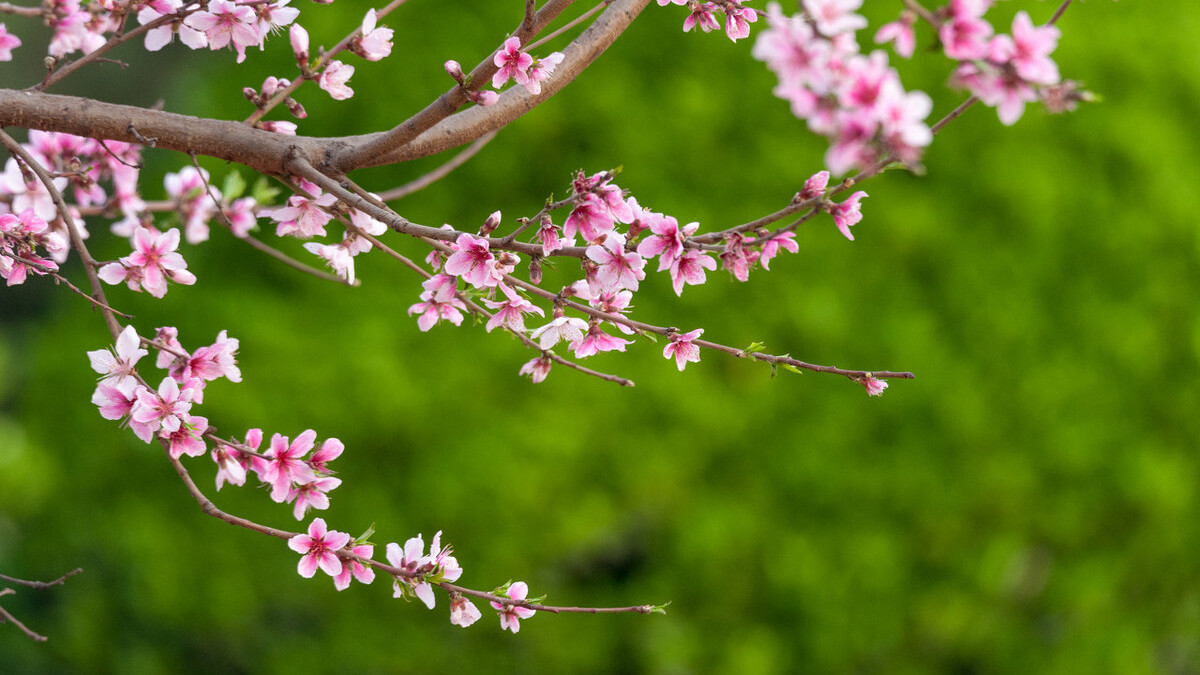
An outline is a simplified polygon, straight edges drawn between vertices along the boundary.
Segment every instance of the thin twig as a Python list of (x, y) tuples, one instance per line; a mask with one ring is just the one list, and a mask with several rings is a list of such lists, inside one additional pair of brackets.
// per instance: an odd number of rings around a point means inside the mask
[(410, 182), (379, 194), (379, 199), (384, 202), (392, 201), (400, 199), (425, 188), (444, 177), (469, 160), (494, 138), (499, 133), (494, 131), (487, 134), (474, 141), (464, 150), (449, 160), (428, 173)]
[(115, 309), (101, 302), (95, 298), (85, 293), (52, 268), (19, 255), (0, 250), (0, 254), (27, 265), (52, 277), (58, 283), (64, 284), (72, 291), (87, 300), (96, 307), (110, 312), (125, 319), (132, 319), (133, 316)]
[(61, 193), (54, 184), (48, 173), (16, 140), (0, 129), (0, 142), (15, 156), (20, 158), (37, 176), (51, 196), (58, 212), (58, 216), (67, 227), (72, 245), (79, 255), (93, 292), (93, 297), (97, 300), (106, 324), (114, 341), (118, 339), (121, 329), (115, 315), (105, 307), (111, 307), (107, 300), (97, 272), (98, 265), (87, 248)]

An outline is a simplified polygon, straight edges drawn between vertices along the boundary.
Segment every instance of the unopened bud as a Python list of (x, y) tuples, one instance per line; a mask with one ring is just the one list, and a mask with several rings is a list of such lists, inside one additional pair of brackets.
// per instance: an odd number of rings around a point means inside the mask
[(299, 119), (304, 119), (307, 115), (306, 111), (300, 103), (289, 97), (286, 99), (285, 104), (293, 116)]
[(540, 285), (542, 278), (542, 266), (540, 257), (533, 257), (530, 263), (529, 272), (530, 282), (535, 285)]
[(256, 106), (261, 106), (261, 100), (256, 90), (251, 87), (245, 87), (243, 90), (243, 94), (245, 98)]
[(468, 98), (473, 102), (482, 107), (493, 105), (498, 101), (499, 95), (496, 91), (484, 90), (482, 91), (472, 91), (468, 92)]
[(449, 60), (444, 63), (444, 68), (447, 74), (451, 76), (458, 84), (462, 85), (464, 82), (464, 75), (460, 64), (454, 60)]
[(489, 216), (479, 230), (479, 236), (487, 236), (494, 232), (500, 224), (501, 220), (501, 211), (498, 210), (489, 215)]
[(309, 37), (307, 31), (300, 24), (293, 23), (289, 30), (290, 41), (296, 58), (299, 65), (302, 70), (307, 69), (309, 64)]
[(498, 266), (513, 267), (520, 262), (520, 258), (516, 254), (506, 251), (502, 251), (495, 255)]

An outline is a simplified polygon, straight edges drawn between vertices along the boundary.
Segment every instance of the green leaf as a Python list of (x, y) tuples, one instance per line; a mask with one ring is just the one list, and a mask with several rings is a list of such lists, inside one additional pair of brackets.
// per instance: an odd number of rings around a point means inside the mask
[(247, 186), (246, 182), (239, 172), (235, 170), (226, 175), (221, 191), (225, 199), (230, 202), (242, 196)]
[(251, 195), (258, 204), (271, 204), (280, 192), (280, 188), (276, 187), (264, 176), (260, 176), (254, 185), (251, 191)]

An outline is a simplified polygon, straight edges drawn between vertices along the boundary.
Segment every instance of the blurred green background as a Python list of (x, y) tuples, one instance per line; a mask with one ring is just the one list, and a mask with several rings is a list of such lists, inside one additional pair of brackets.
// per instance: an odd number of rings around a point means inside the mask
[[(492, 611), (468, 631), (449, 625), (444, 595), (435, 611), (393, 598), (384, 580), (336, 593), (328, 579), (296, 576), (296, 555), (279, 542), (203, 516), (159, 452), (101, 418), (88, 401), (95, 382), (84, 352), (110, 343), (102, 322), (77, 298), (43, 280), (0, 291), (0, 573), (44, 580), (83, 566), (64, 587), (4, 597), (3, 606), (51, 640), (41, 645), (0, 626), (0, 673), (883, 673), (1200, 673), (1200, 384), (1200, 214), (1198, 4), (1090, 1), (1068, 9), (1056, 58), (1063, 72), (1105, 98), (1064, 117), (1031, 108), (1013, 129), (980, 107), (948, 127), (927, 153), (925, 178), (894, 172), (872, 181), (854, 244), (821, 218), (799, 232), (800, 249), (742, 285), (718, 272), (677, 300), (661, 274), (645, 281), (634, 316), (742, 347), (756, 340), (814, 363), (916, 372), (875, 400), (844, 378), (790, 374), (710, 353), (682, 374), (649, 342), (587, 364), (637, 380), (630, 390), (557, 369), (537, 387), (516, 372), (531, 355), (509, 337), (442, 325), (422, 334), (405, 312), (420, 291), (416, 278), (378, 255), (359, 260), (360, 289), (305, 278), (222, 234), (184, 252), (201, 282), (157, 301), (115, 288), (111, 300), (136, 315), (140, 333), (175, 324), (187, 348), (208, 344), (222, 328), (241, 340), (242, 384), (213, 383), (200, 410), (227, 436), (254, 426), (293, 437), (308, 427), (345, 441), (329, 526), (356, 534), (375, 522), (378, 545), (444, 529), (466, 571), (461, 583), (483, 589), (521, 578), (555, 604), (595, 606), (671, 602), (667, 616), (534, 616), (517, 637), (500, 631)], [(774, 77), (748, 55), (752, 42), (680, 33), (683, 9), (651, 5), (615, 47), (565, 91), (505, 131), (468, 166), (396, 208), (415, 222), (473, 227), (497, 208), (508, 218), (534, 214), (548, 194), (563, 195), (572, 171), (625, 167), (617, 182), (646, 205), (716, 230), (779, 208), (820, 165), (825, 148), (770, 92)], [(333, 135), (386, 128), (446, 88), (442, 61), (478, 62), (518, 20), (521, 2), (410, 3), (385, 21), (396, 30), (396, 54), (378, 65), (353, 58), (355, 98), (337, 104), (310, 84), (297, 95), (310, 112), (301, 133)], [(127, 48), (128, 71), (104, 63), (58, 91), (235, 119), (249, 114), (239, 88), (293, 72), (285, 38), (233, 69), (231, 57), (170, 48), (153, 60)], [(212, 492), (212, 462), (192, 459), (193, 475), (223, 509), (278, 527), (300, 530), (290, 511), (253, 487)], [(931, 92), (939, 117), (963, 97), (944, 88), (948, 61), (928, 53), (898, 66), (908, 86)], [(357, 24), (366, 4), (302, 7), (315, 43), (332, 44)], [(30, 23), (5, 19), (27, 44), (0, 74), (2, 86), (27, 86), (44, 54)], [(359, 175), (366, 187), (380, 191), (435, 167), (439, 158)], [(181, 155), (147, 152), (146, 197), (161, 198), (161, 175), (188, 164)], [(999, 27), (1022, 7), (1044, 22), (1055, 4), (1009, 1), (992, 11)], [(96, 256), (114, 258), (129, 250), (91, 223)], [(868, 2), (873, 26), (893, 18), (901, 3)], [(218, 182), (232, 167), (206, 162)]]

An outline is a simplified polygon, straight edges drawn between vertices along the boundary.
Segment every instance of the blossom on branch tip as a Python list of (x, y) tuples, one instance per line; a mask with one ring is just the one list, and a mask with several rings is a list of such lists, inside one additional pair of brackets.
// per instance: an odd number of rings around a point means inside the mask
[(306, 535), (297, 535), (288, 540), (288, 546), (294, 551), (303, 555), (298, 565), (298, 573), (305, 578), (312, 578), (318, 568), (335, 578), (343, 572), (343, 561), (334, 553), (344, 547), (352, 540), (349, 534), (328, 530), (325, 521), (321, 518), (315, 518), (309, 526)]
[(494, 287), (501, 281), (501, 275), (497, 269), (496, 259), (490, 250), (490, 242), (484, 237), (477, 238), (463, 232), (450, 247), (454, 252), (445, 262), (443, 267), (444, 273), (460, 277), (476, 288)]
[(565, 340), (570, 344), (576, 343), (583, 339), (584, 333), (588, 327), (585, 321), (578, 318), (558, 315), (551, 322), (535, 330), (530, 337), (535, 340), (539, 340), (540, 349), (548, 350), (561, 340)]
[[(132, 420), (151, 434), (162, 432), (169, 434), (177, 431), (187, 418), (192, 404), (193, 391), (188, 387), (181, 390), (174, 379), (168, 377), (163, 379), (157, 392), (144, 387), (138, 391), (137, 400), (132, 409)], [(143, 441), (149, 443), (151, 438), (138, 434)]]
[(161, 298), (167, 293), (167, 280), (186, 285), (195, 284), (196, 277), (186, 270), (186, 262), (176, 250), (179, 244), (180, 234), (178, 229), (172, 229), (160, 234), (145, 228), (138, 228), (133, 235), (134, 252), (117, 262), (104, 265), (98, 272), (98, 276), (108, 284), (126, 283), (129, 288), (136, 290), (139, 286), (154, 297)]
[(11, 50), (21, 46), (22, 42), (19, 38), (8, 33), (7, 29), (4, 23), (0, 23), (0, 61), (12, 61), (12, 55)]
[(862, 6), (864, 0), (803, 0), (802, 4), (806, 12), (816, 25), (818, 31), (825, 36), (831, 38), (842, 33), (852, 33), (867, 26), (867, 19), (853, 12)]
[(841, 203), (832, 205), (829, 209), (829, 213), (833, 218), (837, 227), (846, 238), (853, 242), (854, 238), (849, 228), (862, 220), (861, 207), (861, 199), (868, 196), (865, 191), (856, 191), (851, 196)]
[(140, 348), (140, 340), (134, 327), (130, 325), (123, 330), (116, 340), (113, 351), (106, 349), (91, 351), (87, 353), (94, 371), (104, 376), (99, 382), (112, 386), (118, 386), (126, 382), (136, 383), (134, 376), (136, 362), (142, 357), (147, 355), (148, 351)]
[(634, 291), (638, 290), (640, 280), (645, 278), (644, 268), (645, 260), (636, 252), (625, 250), (625, 238), (616, 232), (611, 232), (606, 235), (603, 244), (587, 246), (586, 253), (587, 257), (598, 265), (595, 277), (599, 287), (591, 289), (593, 293), (612, 292), (623, 289)]
[(556, 67), (563, 59), (564, 55), (559, 52), (555, 52), (547, 56), (536, 59), (527, 71), (527, 76), (526, 80), (523, 84), (530, 95), (541, 95), (541, 83), (547, 80)]
[(686, 333), (672, 333), (669, 337), (669, 342), (663, 349), (664, 358), (670, 359), (674, 357), (678, 370), (682, 372), (688, 362), (700, 362), (699, 347), (691, 342), (703, 333), (703, 329), (696, 329)]
[(309, 197), (297, 193), (288, 198), (287, 206), (264, 210), (264, 214), (277, 222), (276, 235), (281, 236), (291, 235), (300, 238), (310, 238), (314, 236), (326, 236), (325, 225), (334, 217), (326, 209), (332, 207), (337, 201), (334, 195), (322, 192), (316, 185), (303, 179), (300, 184), (300, 189), (314, 197)]
[(189, 15), (185, 21), (186, 26), (206, 34), (210, 50), (217, 50), (232, 44), (237, 53), (237, 63), (242, 63), (245, 58), (245, 51), (247, 47), (261, 44), (263, 37), (259, 30), (257, 17), (254, 10), (248, 6), (235, 4), (229, 0), (210, 0), (206, 9)]
[(328, 492), (340, 486), (341, 479), (326, 476), (317, 478), (310, 482), (296, 485), (289, 492), (286, 501), (294, 501), (294, 517), (301, 521), (310, 508), (321, 510), (329, 508), (329, 501)]
[(345, 100), (353, 96), (354, 92), (346, 83), (353, 75), (355, 68), (340, 61), (335, 60), (328, 63), (317, 78), (318, 86), (329, 93), (334, 100)]
[(901, 13), (900, 18), (896, 21), (885, 24), (879, 28), (874, 37), (875, 44), (883, 44), (893, 41), (893, 48), (898, 55), (905, 58), (911, 58), (915, 50), (915, 35), (914, 26), (916, 15), (908, 10)]
[[(341, 591), (349, 587), (352, 577), (364, 584), (371, 584), (376, 576), (373, 568), (354, 559), (343, 560), (343, 571), (334, 577), (334, 583), (336, 590)], [(373, 555), (374, 545), (364, 544), (351, 548), (351, 553), (362, 558), (370, 559)]]
[(731, 41), (735, 42), (739, 39), (748, 37), (750, 33), (749, 23), (757, 22), (758, 16), (757, 12), (750, 8), (742, 7), (734, 8), (734, 4), (740, 4), (740, 0), (731, 0), (731, 4), (725, 5), (726, 21), (725, 32)]
[(535, 358), (524, 364), (519, 371), (519, 375), (529, 375), (533, 383), (539, 383), (545, 380), (549, 373), (553, 362), (548, 356), (543, 355)]
[[(515, 634), (520, 631), (520, 619), (528, 619), (535, 614), (536, 610), (516, 605), (491, 601), (491, 606), (498, 611), (502, 630), (506, 629)], [(508, 588), (497, 593), (516, 601), (524, 601), (528, 593), (528, 585), (522, 581), (517, 581), (508, 586)]]
[(879, 396), (889, 387), (887, 382), (873, 377), (869, 374), (868, 374), (858, 381), (866, 388), (868, 395), (873, 396)]
[(714, 14), (719, 10), (718, 6), (710, 2), (697, 2), (691, 5), (692, 11), (685, 20), (683, 27), (683, 32), (689, 32), (698, 25), (705, 33), (720, 29), (720, 25)]
[(265, 467), (259, 475), (261, 480), (272, 485), (271, 499), (278, 503), (285, 502), (291, 493), (293, 483), (302, 484), (311, 482), (317, 478), (312, 469), (302, 458), (313, 447), (317, 432), (310, 429), (304, 431), (289, 444), (289, 438), (277, 433), (273, 435), (270, 446), (263, 454), (265, 458)]
[[(150, 30), (145, 34), (144, 45), (148, 52), (159, 51), (173, 40), (175, 35), (179, 36), (181, 42), (193, 50), (208, 47), (208, 38), (204, 32), (188, 25), (177, 16), (170, 21)], [(177, 15), (183, 4), (182, 0), (150, 0), (138, 11), (137, 18), (139, 24), (144, 25), (168, 16)]]
[(468, 627), (480, 619), (482, 615), (479, 609), (469, 600), (457, 592), (452, 592), (450, 600), (450, 620), (453, 625), (457, 625), (463, 627)]
[(423, 282), (422, 286), (426, 289), (420, 296), (422, 302), (411, 305), (407, 310), (410, 316), (419, 312), (418, 326), (422, 332), (427, 331), (442, 319), (447, 320), (456, 326), (460, 325), (464, 317), (462, 312), (467, 310), (467, 306), (457, 297), (457, 278), (448, 274), (440, 273)]
[(392, 40), (394, 31), (388, 27), (376, 27), (376, 11), (372, 8), (366, 14), (360, 27), (360, 35), (351, 42), (351, 47), (354, 52), (369, 61), (378, 61), (390, 55), (393, 47)]
[(670, 263), (670, 275), (672, 279), (672, 286), (677, 296), (681, 296), (684, 285), (697, 285), (705, 283), (706, 279), (705, 269), (712, 270), (717, 269), (717, 262), (710, 256), (696, 249), (690, 249)]
[(533, 57), (520, 49), (521, 40), (514, 36), (507, 39), (502, 47), (493, 58), (494, 65), (499, 68), (493, 76), (492, 83), (494, 88), (498, 89), (504, 86), (511, 77), (518, 84), (525, 85), (529, 80), (528, 70), (534, 63)]

